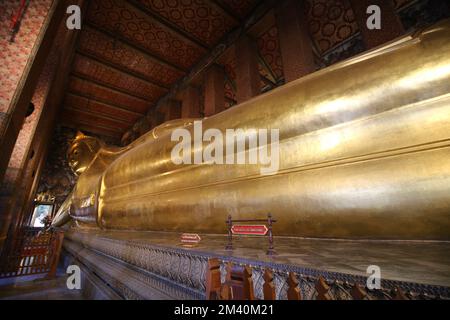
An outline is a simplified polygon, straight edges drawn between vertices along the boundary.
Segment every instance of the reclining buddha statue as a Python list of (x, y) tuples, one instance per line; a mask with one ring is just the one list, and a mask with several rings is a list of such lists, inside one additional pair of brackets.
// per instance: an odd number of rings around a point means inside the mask
[(273, 228), (276, 235), (324, 238), (450, 240), (450, 21), (446, 20), (417, 33), (406, 36), (380, 47), (311, 74), (210, 117), (201, 119), (203, 130), (216, 129), (224, 133), (226, 129), (279, 129), (279, 169), (271, 174), (260, 174), (261, 164), (176, 164), (171, 159), (171, 153), (177, 142), (172, 139), (172, 131), (181, 127), (194, 134), (194, 119), (177, 119), (155, 128), (126, 147), (107, 147), (99, 139), (78, 134), (68, 152), (70, 165), (79, 176), (76, 186), (52, 222), (55, 228), (72, 219), (76, 228), (98, 228), (106, 230), (131, 230), (212, 233), (226, 233), (226, 220), (229, 214), (235, 219), (265, 218), (269, 212), (277, 221)]

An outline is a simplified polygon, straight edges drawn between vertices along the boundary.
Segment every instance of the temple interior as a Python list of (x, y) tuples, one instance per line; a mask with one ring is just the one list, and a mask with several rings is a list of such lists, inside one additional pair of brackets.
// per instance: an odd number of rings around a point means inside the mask
[(0, 299), (191, 300), (393, 300), (450, 299), (450, 2), (441, 0), (6, 0), (0, 2)]

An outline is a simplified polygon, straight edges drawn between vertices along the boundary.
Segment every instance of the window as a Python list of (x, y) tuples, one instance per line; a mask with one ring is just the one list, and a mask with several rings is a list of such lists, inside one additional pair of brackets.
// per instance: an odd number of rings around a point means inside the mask
[(33, 216), (31, 221), (30, 226), (35, 227), (41, 228), (44, 227), (44, 220), (46, 216), (52, 217), (53, 208), (54, 204), (45, 203), (41, 203), (37, 202), (34, 207)]

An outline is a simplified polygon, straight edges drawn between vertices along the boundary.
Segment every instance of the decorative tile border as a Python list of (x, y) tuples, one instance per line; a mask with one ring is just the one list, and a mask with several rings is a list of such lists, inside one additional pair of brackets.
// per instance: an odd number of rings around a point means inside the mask
[[(253, 281), (255, 288), (255, 296), (261, 300), (263, 294), (262, 287), (264, 282), (263, 275), (265, 269), (269, 268), (273, 271), (277, 299), (286, 299), (288, 272), (295, 272), (298, 276), (300, 290), (304, 299), (315, 299), (317, 294), (315, 284), (320, 276), (326, 280), (330, 287), (330, 294), (333, 299), (344, 300), (351, 299), (351, 289), (356, 284), (366, 287), (366, 277), (343, 273), (326, 271), (293, 265), (276, 263), (226, 256), (192, 250), (155, 245), (140, 241), (121, 240), (106, 238), (85, 233), (68, 233), (67, 238), (109, 256), (157, 275), (178, 284), (182, 287), (194, 289), (198, 292), (205, 292), (205, 279), (207, 268), (207, 262), (209, 258), (218, 258), (221, 262), (222, 281), (225, 276), (225, 264), (230, 261), (239, 265), (250, 265), (253, 270)], [(393, 280), (381, 280), (382, 289), (367, 291), (369, 299), (392, 299), (399, 288), (409, 299), (450, 299), (450, 288), (448, 287)]]
[(183, 300), (204, 299), (204, 293), (187, 286), (184, 286), (167, 278), (130, 264), (124, 261), (104, 254), (91, 248), (84, 248), (81, 244), (69, 240), (64, 242), (64, 248), (72, 255), (76, 258), (88, 269), (93, 271), (100, 278), (126, 299), (136, 300), (149, 299), (153, 300), (158, 299), (178, 299)]

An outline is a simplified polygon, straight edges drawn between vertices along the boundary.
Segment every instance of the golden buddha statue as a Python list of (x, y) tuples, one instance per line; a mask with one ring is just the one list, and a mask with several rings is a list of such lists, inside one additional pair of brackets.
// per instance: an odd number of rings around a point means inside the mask
[(69, 151), (69, 163), (80, 178), (71, 195), (60, 209), (52, 225), (60, 226), (71, 217), (79, 228), (96, 228), (116, 230), (144, 230), (211, 233), (226, 233), (226, 217), (231, 214), (234, 219), (263, 218), (270, 212), (277, 221), (273, 228), (276, 235), (308, 237), (364, 239), (415, 239), (450, 240), (450, 21), (444, 21), (419, 33), (398, 39), (386, 45), (306, 76), (213, 116), (202, 120), (203, 129), (217, 129), (223, 132), (227, 129), (252, 128), (279, 129), (279, 171), (262, 176), (259, 164), (175, 164), (171, 159), (171, 152), (177, 142), (171, 140), (171, 132), (180, 126), (194, 134), (193, 119), (178, 119), (156, 128), (124, 148), (110, 148), (94, 138), (78, 134)]

